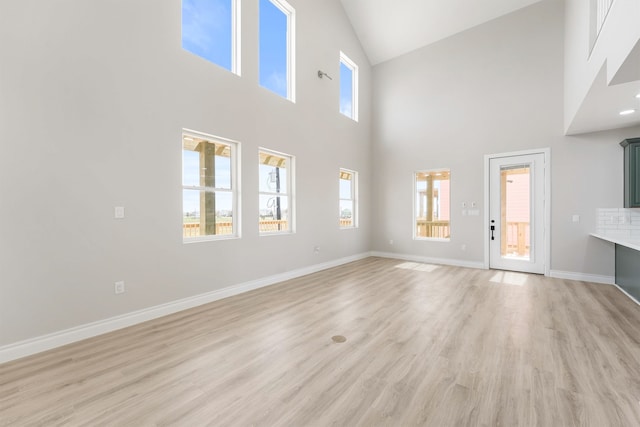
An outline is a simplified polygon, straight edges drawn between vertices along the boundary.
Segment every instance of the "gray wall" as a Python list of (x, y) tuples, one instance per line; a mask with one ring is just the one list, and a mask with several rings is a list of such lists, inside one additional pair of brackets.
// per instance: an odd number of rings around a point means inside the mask
[[(232, 74), (181, 49), (181, 1), (129, 0), (24, 0), (0, 4), (0, 346), (263, 277), (369, 251), (370, 215), (370, 66), (338, 0), (315, 2), (288, 0), (297, 11), (297, 104), (286, 101), (257, 85), (257, 0), (242, 0), (242, 78)], [(242, 153), (242, 239), (183, 245), (182, 241), (181, 184), (181, 128), (188, 128), (241, 141)], [(259, 145), (297, 156), (297, 233), (293, 235), (258, 237), (257, 152)], [(360, 171), (360, 230), (338, 230), (338, 171), (341, 166)], [(339, 50), (342, 50), (360, 66), (360, 123), (356, 123), (338, 113)], [(114, 296), (113, 282), (124, 279), (128, 292)], [(126, 220), (113, 219), (113, 206), (126, 206)], [(335, 80), (317, 79), (318, 68), (330, 73)], [(319, 255), (312, 253), (315, 245), (322, 247)]]
[[(622, 149), (617, 143), (625, 137), (640, 135), (640, 128), (569, 137), (563, 136), (563, 3), (551, 0), (540, 3), (374, 67), (373, 84), (374, 185), (375, 190), (372, 237), (374, 250), (407, 255), (481, 263), (484, 257), (484, 155), (545, 147), (551, 147), (552, 220), (551, 224), (552, 270), (611, 276), (614, 272), (612, 246), (587, 235), (595, 229), (595, 210), (599, 207), (622, 207)], [(451, 168), (452, 226), (450, 243), (412, 240), (412, 171), (432, 168)], [(462, 201), (477, 201), (482, 214), (478, 217), (462, 216)], [(573, 214), (581, 215), (581, 223), (570, 222)]]
[[(257, 0), (243, 0), (242, 77), (235, 76), (180, 49), (180, 1), (118, 0), (24, 0), (0, 5), (0, 346), (264, 277), (361, 253), (371, 250), (482, 263), (484, 218), (461, 216), (460, 202), (477, 201), (483, 210), (483, 155), (541, 147), (552, 147), (552, 268), (556, 270), (613, 276), (613, 248), (588, 236), (595, 227), (595, 208), (622, 206), (622, 149), (616, 144), (625, 137), (640, 135), (640, 128), (569, 137), (563, 136), (563, 2), (549, 0), (375, 67), (373, 74), (338, 0), (317, 2), (289, 1), (297, 10), (297, 104), (293, 104), (257, 86)], [(181, 128), (188, 128), (241, 141), (242, 145), (242, 239), (183, 245), (181, 233)], [(297, 234), (259, 238), (257, 226), (257, 147), (261, 146), (293, 154), (297, 160)], [(452, 238), (450, 243), (412, 241), (412, 171), (444, 167), (452, 168)], [(360, 65), (360, 124), (338, 114), (338, 81), (316, 78), (318, 68), (337, 78), (339, 49)], [(337, 229), (337, 171), (340, 166), (360, 171), (360, 230)], [(117, 296), (112, 291), (114, 280), (126, 280), (127, 293)], [(127, 219), (113, 220), (113, 206), (126, 206)], [(582, 215), (580, 224), (569, 222), (572, 214)], [(315, 245), (322, 247), (320, 255), (312, 253)]]

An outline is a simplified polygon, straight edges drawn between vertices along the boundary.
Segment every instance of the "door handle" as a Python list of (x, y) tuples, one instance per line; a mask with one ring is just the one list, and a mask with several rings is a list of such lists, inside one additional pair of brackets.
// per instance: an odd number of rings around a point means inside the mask
[(495, 229), (495, 225), (493, 225), (495, 222), (495, 220), (491, 220), (492, 225), (490, 226), (491, 236), (491, 240), (495, 240), (494, 233)]

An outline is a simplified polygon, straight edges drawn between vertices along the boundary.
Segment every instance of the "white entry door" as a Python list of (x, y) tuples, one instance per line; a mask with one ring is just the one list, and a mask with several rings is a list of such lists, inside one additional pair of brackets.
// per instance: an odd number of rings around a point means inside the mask
[(546, 250), (545, 197), (545, 153), (489, 157), (489, 268), (543, 274), (545, 273)]

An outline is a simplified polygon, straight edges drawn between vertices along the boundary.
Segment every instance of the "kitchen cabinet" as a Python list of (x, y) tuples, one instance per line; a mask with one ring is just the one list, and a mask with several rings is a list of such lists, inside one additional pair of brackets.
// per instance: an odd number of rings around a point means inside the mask
[(623, 140), (620, 144), (624, 149), (624, 208), (635, 208), (640, 207), (640, 137), (636, 138), (630, 138)]

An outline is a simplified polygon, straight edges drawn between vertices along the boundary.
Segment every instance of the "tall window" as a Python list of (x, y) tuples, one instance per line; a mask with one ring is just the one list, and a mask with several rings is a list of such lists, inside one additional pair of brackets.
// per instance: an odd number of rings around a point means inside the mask
[(358, 120), (358, 66), (343, 53), (340, 51), (340, 112), (344, 115), (356, 121)]
[(294, 206), (294, 158), (289, 155), (260, 148), (259, 153), (259, 233), (264, 234), (291, 232), (295, 231), (293, 214)]
[(190, 131), (184, 131), (182, 139), (183, 151), (183, 241), (206, 240), (234, 237), (239, 237), (238, 210), (237, 158), (238, 143), (225, 139)]
[(294, 66), (295, 44), (295, 10), (283, 0), (260, 0), (259, 61), (259, 75), (260, 85), (278, 94), (283, 97), (295, 102), (295, 70)]
[(339, 182), (339, 205), (340, 215), (339, 224), (341, 228), (352, 228), (357, 227), (357, 172), (345, 169), (340, 169)]
[(450, 170), (432, 170), (416, 172), (414, 183), (415, 192), (414, 227), (414, 238), (419, 239), (450, 239)]
[(186, 50), (226, 69), (240, 76), (240, 26), (239, 11), (240, 0), (182, 0), (182, 47)]

